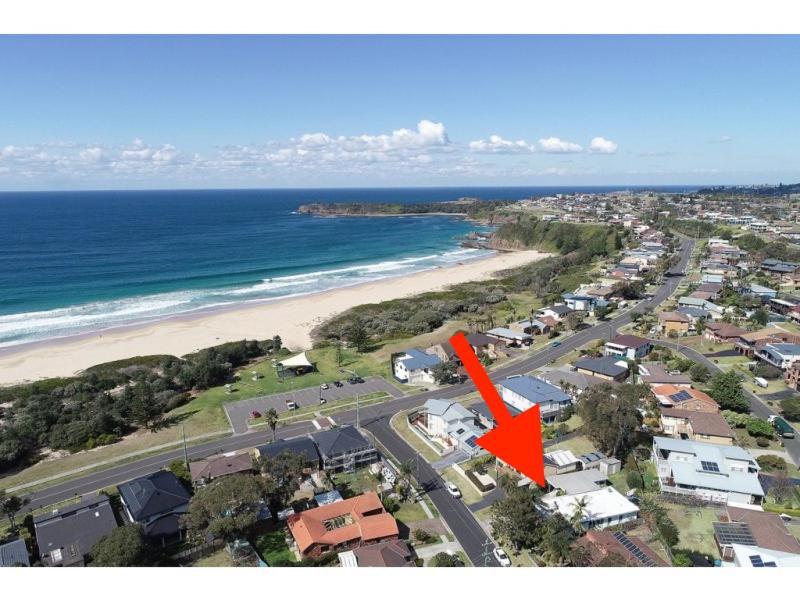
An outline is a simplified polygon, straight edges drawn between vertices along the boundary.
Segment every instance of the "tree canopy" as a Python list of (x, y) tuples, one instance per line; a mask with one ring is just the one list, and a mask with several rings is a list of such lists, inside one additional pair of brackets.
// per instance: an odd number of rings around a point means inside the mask
[(264, 488), (261, 478), (253, 475), (233, 474), (216, 480), (199, 490), (189, 503), (189, 512), (184, 517), (186, 525), (195, 532), (209, 533), (215, 537), (231, 540), (241, 536), (248, 529), (256, 523), (264, 493)]
[(612, 456), (623, 458), (635, 444), (635, 435), (643, 419), (638, 409), (649, 391), (646, 386), (627, 384), (613, 387), (607, 383), (587, 388), (582, 395), (577, 408), (578, 415), (583, 419), (585, 432), (600, 450)]
[(738, 412), (749, 412), (749, 403), (745, 397), (741, 384), (741, 379), (739, 374), (732, 370), (727, 372), (717, 372), (711, 379), (708, 394), (719, 404), (721, 408)]
[(147, 560), (146, 543), (138, 524), (130, 524), (115, 529), (110, 533), (98, 540), (92, 548), (90, 553), (91, 559), (90, 566), (107, 567), (125, 567), (144, 566)]

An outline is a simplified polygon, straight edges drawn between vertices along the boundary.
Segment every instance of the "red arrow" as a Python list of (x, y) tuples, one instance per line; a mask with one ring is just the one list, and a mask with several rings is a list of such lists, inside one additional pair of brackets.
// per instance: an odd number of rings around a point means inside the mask
[(490, 379), (463, 333), (458, 333), (450, 338), (450, 342), (470, 377), (488, 406), (497, 424), (495, 428), (476, 440), (480, 446), (541, 486), (545, 486), (543, 451), (541, 432), (540, 410), (538, 404), (525, 411), (516, 417), (512, 417)]

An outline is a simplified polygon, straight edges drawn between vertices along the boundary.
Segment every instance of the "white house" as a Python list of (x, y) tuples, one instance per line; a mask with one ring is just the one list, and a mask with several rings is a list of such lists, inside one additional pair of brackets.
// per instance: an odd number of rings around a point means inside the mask
[(721, 504), (737, 503), (742, 504), (761, 504), (765, 494), (757, 476), (760, 468), (753, 456), (740, 447), (704, 443), (687, 440), (659, 437), (654, 437), (653, 442), (653, 455), (656, 465), (662, 492), (693, 496), (703, 501)]
[(426, 353), (418, 348), (412, 348), (393, 356), (393, 373), (396, 379), (403, 383), (417, 384), (426, 383), (434, 383), (435, 379), (432, 371), (434, 367), (442, 362), (438, 356)]
[(483, 435), (486, 431), (478, 422), (475, 414), (459, 403), (451, 400), (439, 399), (429, 399), (425, 404), (414, 423), (418, 427), (428, 436), (436, 439), (446, 448), (459, 449), (471, 456), (481, 453), (483, 449), (477, 446), (476, 440)]
[(604, 352), (606, 356), (622, 357), (630, 360), (634, 360), (643, 358), (652, 350), (652, 343), (647, 339), (632, 335), (620, 335), (605, 344), (604, 348)]
[[(581, 524), (584, 529), (602, 529), (636, 520), (639, 516), (639, 508), (613, 487), (602, 487), (602, 488), (582, 493), (558, 495), (549, 495), (542, 498), (542, 503), (548, 510), (559, 513), (567, 519), (572, 519), (579, 509), (582, 513)], [(579, 508), (583, 504), (583, 509)]]
[(755, 357), (768, 363), (784, 371), (789, 369), (798, 361), (800, 361), (800, 344), (782, 343), (768, 344), (755, 351)]
[(526, 411), (537, 403), (539, 406), (542, 421), (547, 422), (555, 420), (567, 406), (571, 405), (573, 401), (572, 397), (559, 388), (540, 379), (528, 376), (514, 376), (500, 382), (500, 390), (502, 398), (505, 403), (519, 411)]

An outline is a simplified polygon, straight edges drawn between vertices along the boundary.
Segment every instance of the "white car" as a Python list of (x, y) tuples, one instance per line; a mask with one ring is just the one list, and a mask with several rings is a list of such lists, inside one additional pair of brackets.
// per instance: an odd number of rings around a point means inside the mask
[(457, 498), (461, 498), (462, 494), (457, 486), (451, 482), (445, 482), (445, 486), (448, 492), (452, 497)]
[(328, 390), (329, 388), (329, 384), (325, 383), (324, 382), (321, 386), (321, 389), (324, 390)]
[(511, 561), (507, 554), (500, 548), (496, 547), (493, 551), (494, 556), (501, 566), (506, 567), (511, 567)]

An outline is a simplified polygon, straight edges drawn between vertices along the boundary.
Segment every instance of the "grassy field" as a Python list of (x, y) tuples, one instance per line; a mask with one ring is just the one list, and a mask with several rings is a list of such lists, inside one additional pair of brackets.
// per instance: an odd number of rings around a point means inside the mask
[(664, 506), (680, 532), (679, 548), (693, 550), (717, 559), (719, 556), (714, 539), (712, 523), (717, 520), (717, 509), (709, 507), (692, 507), (664, 502)]
[(394, 415), (391, 420), (390, 423), (397, 433), (428, 462), (434, 462), (443, 458), (438, 454), (427, 444), (422, 440), (411, 430), (407, 420), (407, 410)]
[(361, 468), (352, 473), (339, 473), (331, 475), (335, 488), (341, 492), (343, 497), (347, 498), (358, 495), (367, 491), (377, 491), (378, 481), (370, 472), (369, 468)]
[(230, 555), (226, 548), (224, 548), (210, 555), (200, 559), (190, 566), (194, 567), (231, 567), (232, 565)]
[(547, 448), (546, 451), (563, 450), (570, 450), (577, 456), (595, 451), (596, 449), (593, 443), (585, 436), (577, 436), (577, 437), (562, 441), (554, 445)]

